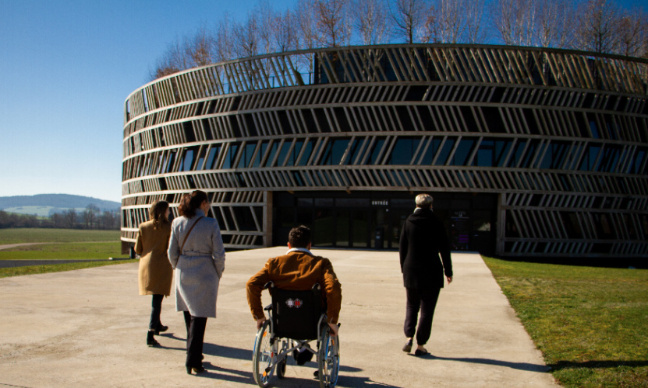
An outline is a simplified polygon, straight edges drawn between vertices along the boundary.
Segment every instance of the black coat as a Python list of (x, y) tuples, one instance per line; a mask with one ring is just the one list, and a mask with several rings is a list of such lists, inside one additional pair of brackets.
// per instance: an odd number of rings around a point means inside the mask
[(444, 226), (431, 210), (419, 208), (407, 218), (401, 232), (399, 253), (400, 257), (401, 270), (403, 274), (404, 286), (408, 288), (421, 289), (444, 288), (444, 274), (449, 277), (453, 276), (449, 241)]

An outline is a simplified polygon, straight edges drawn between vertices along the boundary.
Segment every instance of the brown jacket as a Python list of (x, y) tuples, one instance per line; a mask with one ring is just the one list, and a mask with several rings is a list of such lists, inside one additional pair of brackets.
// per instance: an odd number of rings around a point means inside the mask
[(263, 269), (249, 279), (247, 283), (247, 298), (253, 317), (260, 320), (264, 315), (261, 299), (262, 287), (269, 281), (273, 281), (276, 288), (291, 290), (310, 290), (315, 283), (319, 283), (323, 288), (327, 304), (327, 316), (328, 322), (334, 324), (338, 322), (341, 305), (341, 286), (333, 269), (331, 262), (325, 258), (310, 255), (301, 251), (294, 251), (282, 256), (269, 259)]
[(141, 256), (139, 264), (139, 291), (140, 295), (146, 295), (161, 294), (167, 296), (170, 294), (173, 272), (172, 268), (167, 255), (167, 250), (171, 231), (171, 227), (170, 223), (160, 225), (158, 228), (154, 228), (153, 220), (140, 224), (138, 235), (135, 247), (135, 252)]

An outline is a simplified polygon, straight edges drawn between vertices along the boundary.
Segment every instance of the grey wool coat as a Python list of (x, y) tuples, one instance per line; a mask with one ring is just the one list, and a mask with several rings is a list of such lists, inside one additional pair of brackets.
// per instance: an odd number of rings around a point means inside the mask
[[(188, 311), (193, 317), (216, 317), (216, 306), (219, 282), (225, 267), (225, 252), (218, 222), (212, 218), (205, 217), (203, 210), (197, 210), (195, 216), (190, 219), (182, 216), (173, 220), (168, 251), (168, 255), (171, 266), (175, 269), (176, 311)], [(181, 246), (189, 230), (200, 216), (203, 216), (191, 231), (181, 252)]]

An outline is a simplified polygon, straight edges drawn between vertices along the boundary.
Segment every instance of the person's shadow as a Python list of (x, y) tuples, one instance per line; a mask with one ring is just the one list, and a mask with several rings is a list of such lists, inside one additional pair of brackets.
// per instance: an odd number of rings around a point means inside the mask
[(409, 356), (427, 359), (444, 360), (487, 365), (502, 366), (518, 370), (542, 373), (546, 373), (550, 371), (550, 367), (543, 364), (536, 364), (520, 362), (513, 362), (490, 359), (465, 357), (456, 358), (450, 357), (441, 357), (430, 354), (422, 356), (416, 356), (412, 354)]

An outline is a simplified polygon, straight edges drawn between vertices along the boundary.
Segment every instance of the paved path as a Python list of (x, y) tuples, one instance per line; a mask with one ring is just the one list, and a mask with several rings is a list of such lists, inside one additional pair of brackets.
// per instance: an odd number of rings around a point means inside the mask
[[(0, 279), (0, 387), (185, 387), (224, 387), (253, 386), (251, 356), (255, 327), (247, 306), (244, 288), (245, 281), (264, 264), (267, 258), (283, 254), (285, 247), (229, 253), (218, 301), (218, 318), (208, 320), (205, 342), (205, 365), (209, 373), (200, 377), (187, 375), (184, 369), (185, 330), (182, 315), (174, 311), (174, 296), (164, 299), (162, 321), (170, 327), (169, 333), (157, 338), (164, 348), (147, 348), (145, 338), (150, 310), (150, 297), (137, 296), (137, 264), (127, 264), (55, 273)], [(441, 292), (431, 339), (427, 346), (434, 357), (418, 358), (400, 351), (404, 341), (402, 330), (405, 298), (396, 252), (315, 250), (316, 254), (330, 257), (343, 286), (340, 387), (554, 387), (555, 383), (542, 359), (480, 257), (474, 254), (454, 254), (455, 281)], [(279, 387), (317, 387), (312, 364), (302, 367), (289, 364), (286, 379), (279, 382)], [(270, 299), (264, 293), (264, 304)]]

